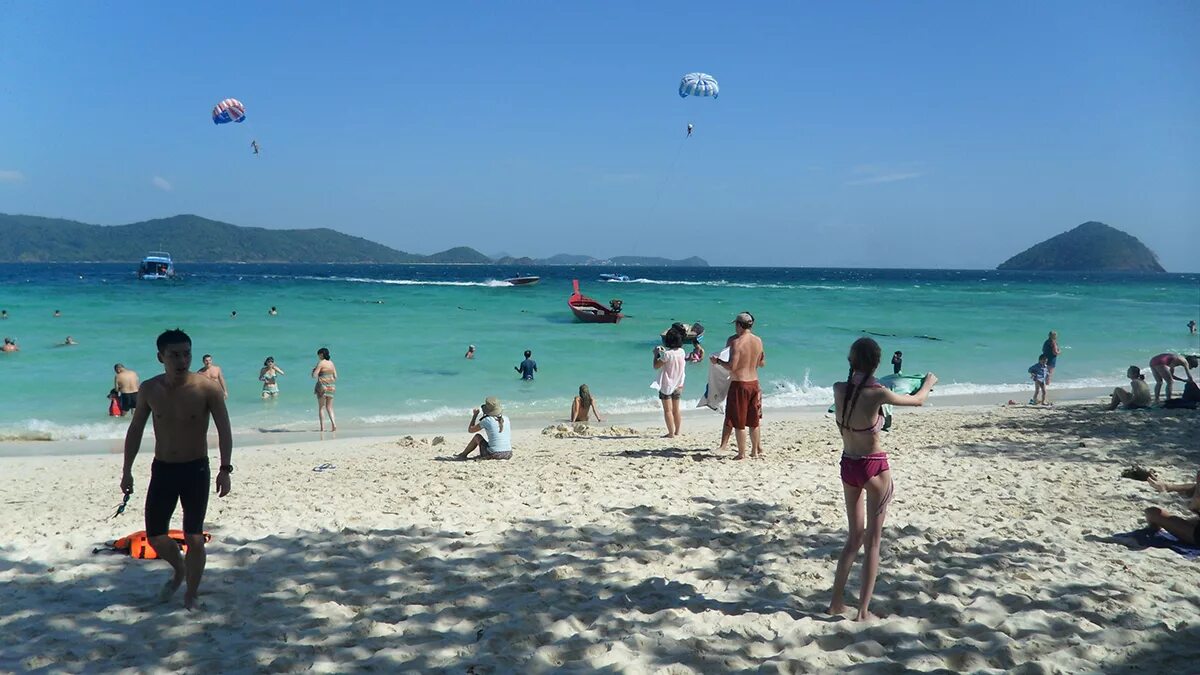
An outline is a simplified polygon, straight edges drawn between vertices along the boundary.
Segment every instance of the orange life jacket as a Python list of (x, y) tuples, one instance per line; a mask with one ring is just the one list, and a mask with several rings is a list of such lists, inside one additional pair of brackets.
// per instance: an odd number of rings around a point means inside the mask
[[(159, 557), (149, 542), (145, 531), (138, 531), (115, 541), (111, 544), (111, 548), (118, 551), (125, 552), (132, 557), (140, 559), (155, 559)], [(167, 535), (177, 543), (183, 552), (188, 551), (184, 532), (180, 530), (170, 530)], [(210, 534), (206, 532), (203, 534), (205, 542), (210, 542), (212, 538)]]

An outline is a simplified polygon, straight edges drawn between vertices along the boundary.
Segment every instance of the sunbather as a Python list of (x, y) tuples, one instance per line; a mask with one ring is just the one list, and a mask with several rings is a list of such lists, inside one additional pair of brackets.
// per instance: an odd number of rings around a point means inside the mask
[[(1200, 517), (1185, 517), (1171, 515), (1159, 507), (1151, 507), (1146, 509), (1145, 516), (1150, 527), (1163, 529), (1170, 533), (1183, 542), (1195, 545), (1200, 545)], [(1178, 492), (1189, 498), (1188, 510), (1200, 516), (1200, 472), (1198, 472), (1194, 483), (1172, 484), (1163, 483), (1152, 478), (1146, 481), (1159, 492)]]

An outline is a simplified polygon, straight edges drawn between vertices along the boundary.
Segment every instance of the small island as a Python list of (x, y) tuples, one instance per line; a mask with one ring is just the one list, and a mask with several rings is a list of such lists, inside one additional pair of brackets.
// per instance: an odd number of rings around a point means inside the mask
[(1089, 221), (1040, 243), (1010, 258), (998, 266), (997, 270), (1042, 271), (1079, 271), (1165, 273), (1155, 254), (1134, 236), (1100, 222)]

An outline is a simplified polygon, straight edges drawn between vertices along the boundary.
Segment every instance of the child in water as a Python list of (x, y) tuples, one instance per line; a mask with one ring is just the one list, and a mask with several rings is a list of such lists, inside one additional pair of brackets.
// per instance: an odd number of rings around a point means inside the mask
[(895, 351), (891, 361), (893, 368), (893, 374), (900, 374), (902, 369), (902, 351)]
[(1033, 397), (1030, 401), (1031, 406), (1039, 404), (1046, 405), (1046, 382), (1049, 375), (1048, 358), (1046, 354), (1039, 355), (1038, 363), (1031, 366), (1028, 370), (1034, 383), (1035, 388)]

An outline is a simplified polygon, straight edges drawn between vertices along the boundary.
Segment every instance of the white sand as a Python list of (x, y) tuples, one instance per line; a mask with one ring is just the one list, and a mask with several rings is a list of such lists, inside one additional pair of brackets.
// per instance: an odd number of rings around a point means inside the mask
[[(1200, 414), (1192, 411), (1100, 412), (1095, 405), (1040, 409), (1020, 407), (902, 411), (886, 441), (898, 490), (884, 534), (883, 558), (872, 610), (885, 618), (867, 625), (824, 614), (837, 556), (846, 537), (835, 430), (828, 420), (767, 421), (765, 462), (734, 462), (714, 456), (718, 418), (688, 419), (684, 438), (663, 441), (652, 428), (630, 437), (555, 438), (532, 429), (519, 432), (511, 462), (439, 462), (467, 442), (466, 432), (447, 436), (447, 445), (397, 444), (395, 439), (354, 439), (235, 450), (234, 493), (210, 503), (208, 527), (214, 536), (198, 614), (182, 610), (182, 592), (166, 605), (152, 599), (168, 572), (165, 563), (91, 554), (93, 545), (142, 528), (140, 507), (151, 459), (148, 447), (136, 465), (138, 491), (127, 515), (104, 521), (119, 501), (120, 457), (0, 458), (0, 671), (242, 672), (316, 670), (495, 672), (597, 671), (711, 673), (759, 669), (783, 672), (928, 670), (1050, 672), (1197, 672), (1200, 655), (1200, 564), (1160, 548), (1137, 551), (1101, 539), (1139, 526), (1142, 508), (1155, 504), (1179, 513), (1186, 504), (1117, 475), (1135, 460), (1181, 482), (1200, 468)], [(855, 565), (848, 603), (857, 597), (859, 565)], [(337, 469), (314, 472), (325, 461)]]

